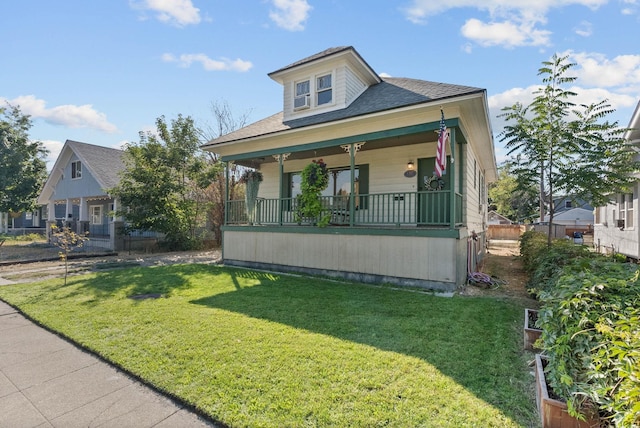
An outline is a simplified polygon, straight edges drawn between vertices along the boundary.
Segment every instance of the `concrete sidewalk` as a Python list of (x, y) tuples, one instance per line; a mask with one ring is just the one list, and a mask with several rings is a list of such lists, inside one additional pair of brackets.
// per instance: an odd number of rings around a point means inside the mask
[(215, 426), (171, 400), (147, 387), (92, 355), (83, 351), (61, 338), (37, 326), (8, 305), (0, 301), (0, 427), (14, 428), (35, 427), (197, 427)]

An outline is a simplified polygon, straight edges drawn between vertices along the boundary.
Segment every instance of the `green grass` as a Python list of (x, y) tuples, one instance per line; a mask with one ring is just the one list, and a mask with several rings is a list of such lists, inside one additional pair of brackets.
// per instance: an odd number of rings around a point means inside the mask
[[(522, 307), (506, 301), (484, 298), (444, 298), (420, 293), (208, 265), (178, 265), (162, 267), (122, 269), (70, 278), (67, 286), (60, 280), (0, 287), (0, 296), (35, 319), (193, 405), (216, 420), (232, 426), (268, 427), (301, 426), (486, 427), (537, 426), (537, 418), (531, 386), (532, 382), (522, 349)], [(160, 293), (159, 299), (135, 300), (127, 296)]]

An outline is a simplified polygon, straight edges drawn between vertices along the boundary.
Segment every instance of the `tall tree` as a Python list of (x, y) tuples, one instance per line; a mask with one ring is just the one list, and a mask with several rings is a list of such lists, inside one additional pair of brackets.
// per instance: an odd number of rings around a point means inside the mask
[(569, 62), (567, 56), (554, 55), (549, 61), (545, 61), (539, 71), (544, 86), (534, 93), (535, 97), (531, 104), (524, 106), (519, 103), (503, 109), (507, 124), (501, 134), (501, 141), (505, 141), (510, 155), (519, 155), (521, 160), (514, 172), (521, 183), (532, 183), (539, 186), (541, 219), (546, 206), (549, 214), (549, 245), (552, 237), (551, 231), (555, 209), (553, 201), (555, 195), (572, 195), (589, 201), (595, 206), (605, 204), (613, 194), (627, 191), (635, 180), (633, 173), (640, 170), (640, 163), (633, 161), (633, 152), (622, 137), (626, 129), (620, 127), (618, 123), (605, 120), (607, 116), (615, 111), (606, 100), (588, 105), (577, 105), (570, 101), (578, 95), (566, 88), (567, 84), (575, 82), (576, 78), (566, 74), (577, 64)]
[[(238, 168), (236, 164), (230, 162), (227, 169), (223, 167), (217, 154), (208, 151), (210, 164), (219, 165), (217, 177), (206, 190), (206, 198), (210, 202), (209, 219), (215, 238), (215, 245), (221, 246), (221, 227), (224, 223), (225, 205), (225, 189), (227, 181), (226, 175), (228, 170), (229, 199), (233, 200), (243, 197), (241, 184), (239, 179), (243, 168)], [(227, 102), (211, 102), (211, 111), (214, 123), (203, 128), (201, 135), (202, 141), (207, 142), (245, 126), (248, 120), (250, 111), (236, 117)]]
[(30, 141), (28, 133), (32, 125), (29, 115), (23, 115), (18, 106), (0, 107), (0, 212), (19, 212), (33, 209), (39, 192), (47, 176), (45, 159), (48, 152), (40, 141)]
[(490, 184), (489, 189), (489, 199), (494, 208), (497, 212), (513, 221), (518, 222), (533, 218), (536, 214), (538, 199), (538, 193), (536, 187), (529, 182), (519, 182), (518, 177), (511, 171), (518, 166), (515, 162), (508, 161), (499, 167), (498, 172), (498, 178), (496, 182)]
[(127, 144), (125, 151), (125, 167), (118, 186), (108, 191), (120, 200), (122, 209), (117, 212), (127, 220), (129, 229), (154, 231), (165, 234), (165, 243), (169, 249), (189, 249), (198, 248), (202, 243), (197, 233), (198, 227), (204, 225), (204, 218), (208, 207), (202, 197), (204, 190), (212, 183), (218, 172), (218, 166), (210, 164), (200, 149), (199, 131), (191, 118), (178, 115), (177, 119), (172, 120), (170, 128), (163, 115), (156, 120), (157, 132), (140, 132), (140, 142)]

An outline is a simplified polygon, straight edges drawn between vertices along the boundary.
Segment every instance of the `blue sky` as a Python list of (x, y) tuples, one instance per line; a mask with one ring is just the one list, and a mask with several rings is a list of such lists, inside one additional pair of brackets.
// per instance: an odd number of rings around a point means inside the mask
[[(138, 141), (138, 131), (153, 130), (156, 117), (174, 118), (179, 114), (191, 116), (201, 125), (212, 124), (211, 103), (228, 103), (236, 117), (247, 113), (250, 123), (282, 110), (282, 88), (266, 74), (329, 47), (352, 45), (378, 74), (481, 87), (487, 89), (494, 133), (500, 132), (504, 123), (496, 117), (501, 108), (518, 101), (530, 103), (532, 90), (541, 83), (536, 70), (555, 53), (567, 55), (578, 65), (572, 70), (579, 102), (587, 103), (607, 98), (617, 112), (608, 117), (626, 127), (640, 98), (640, 0), (368, 0), (364, 2), (329, 0), (22, 0), (3, 3), (0, 25), (2, 61), (0, 68), (0, 101), (10, 101), (32, 117), (31, 138), (43, 141), (50, 152), (50, 167), (66, 139), (119, 148), (127, 141)], [(495, 139), (498, 162), (506, 157), (500, 142)]]

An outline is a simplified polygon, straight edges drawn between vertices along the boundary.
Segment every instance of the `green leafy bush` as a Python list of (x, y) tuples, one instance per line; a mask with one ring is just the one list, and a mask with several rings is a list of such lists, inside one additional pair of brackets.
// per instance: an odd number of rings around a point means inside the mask
[(321, 159), (319, 161), (314, 160), (303, 169), (301, 173), (301, 193), (297, 198), (297, 204), (296, 219), (299, 223), (304, 219), (310, 219), (316, 223), (321, 227), (325, 226), (329, 223), (330, 215), (322, 215), (323, 209), (321, 196), (322, 192), (327, 188), (329, 181), (329, 173), (326, 163)]
[(581, 269), (580, 264), (588, 263), (590, 258), (595, 255), (586, 246), (580, 245), (575, 245), (572, 240), (562, 239), (553, 240), (550, 247), (545, 246), (543, 251), (538, 251), (533, 257), (534, 268), (530, 275), (528, 286), (530, 292), (537, 295), (544, 291), (548, 291), (553, 288), (558, 277), (564, 266), (571, 264), (576, 264), (577, 269)]
[(546, 234), (532, 230), (523, 233), (520, 238), (520, 254), (522, 258), (524, 267), (527, 272), (531, 273), (535, 270), (536, 266), (535, 260), (548, 248)]
[(542, 348), (548, 359), (546, 370), (549, 384), (554, 392), (567, 401), (570, 414), (579, 417), (595, 407), (610, 417), (610, 421), (617, 426), (637, 426), (640, 422), (640, 287), (638, 266), (616, 263), (604, 257), (588, 259), (582, 258), (566, 266), (560, 271), (553, 287), (541, 293), (540, 298), (543, 304), (539, 312), (538, 324), (542, 329)]

